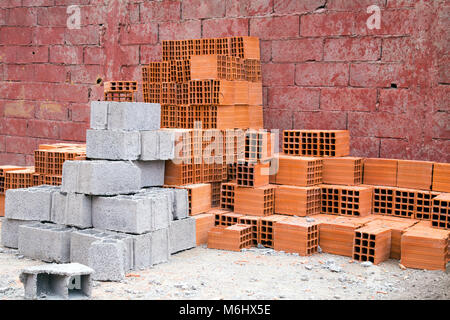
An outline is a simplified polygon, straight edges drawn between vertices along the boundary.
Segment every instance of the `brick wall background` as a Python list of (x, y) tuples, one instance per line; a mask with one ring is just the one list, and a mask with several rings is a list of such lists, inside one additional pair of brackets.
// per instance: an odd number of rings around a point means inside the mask
[[(152, 1), (120, 0), (1, 0), (0, 6), (0, 164), (31, 164), (33, 151), (38, 144), (65, 141), (84, 141), (89, 119), (89, 100), (102, 99), (101, 80), (141, 80), (140, 67), (149, 61), (161, 59), (161, 40), (248, 35), (260, 37), (263, 68), (265, 123), (267, 128), (292, 129), (350, 129), (352, 154), (359, 156), (430, 160), (450, 162), (450, 147), (449, 86), (450, 82), (449, 55), (450, 5), (444, 0), (215, 0)], [(82, 29), (72, 31), (66, 27), (68, 5), (80, 5)], [(381, 29), (369, 30), (366, 25), (367, 7), (374, 4), (381, 8)]]

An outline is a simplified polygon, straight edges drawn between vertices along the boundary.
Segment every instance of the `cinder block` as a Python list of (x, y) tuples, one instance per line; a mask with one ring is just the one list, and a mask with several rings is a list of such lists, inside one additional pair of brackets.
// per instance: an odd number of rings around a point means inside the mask
[(126, 270), (123, 257), (126, 255), (126, 248), (124, 242), (122, 241), (111, 239), (105, 239), (93, 242), (89, 249), (88, 258), (88, 265), (95, 270), (93, 274), (93, 279), (100, 281), (120, 281), (124, 279)]
[(74, 231), (71, 235), (70, 246), (70, 258), (71, 262), (76, 262), (90, 266), (89, 263), (89, 249), (94, 242), (109, 239), (120, 241), (124, 243), (126, 250), (123, 259), (126, 270), (132, 270), (134, 267), (134, 243), (133, 236), (131, 235), (96, 229), (87, 229), (85, 230)]
[(68, 264), (48, 264), (30, 267), (22, 270), (19, 279), (24, 285), (25, 295), (25, 299), (39, 299), (44, 296), (47, 299), (86, 299), (91, 297), (92, 286), (91, 275), (95, 271), (86, 266), (76, 263)]
[(96, 101), (91, 103), (91, 129), (104, 130), (106, 129), (115, 130), (139, 131), (144, 130), (156, 130), (160, 129), (161, 109), (160, 104), (135, 102), (100, 102)]
[(164, 181), (165, 161), (159, 160), (157, 161), (133, 161), (133, 164), (139, 169), (140, 173), (140, 187), (145, 187), (160, 186), (164, 185)]
[(163, 263), (168, 261), (170, 256), (169, 251), (169, 229), (165, 228), (151, 232), (146, 234), (134, 236), (134, 254), (135, 258), (134, 263), (134, 269), (139, 270), (137, 269), (145, 268), (149, 267), (153, 265)]
[(92, 203), (92, 221), (95, 228), (136, 234), (140, 234), (165, 228), (167, 228), (171, 219), (171, 206), (167, 193), (160, 192), (160, 193), (141, 192), (134, 195), (121, 195), (113, 197), (94, 197)]
[(47, 262), (68, 263), (70, 260), (70, 235), (74, 229), (65, 226), (50, 224), (37, 223), (35, 224), (19, 226), (18, 248), (19, 253), (27, 257), (42, 260)]
[(169, 231), (169, 248), (170, 254), (172, 254), (195, 247), (196, 245), (196, 226), (195, 219), (191, 217), (184, 219), (171, 221)]
[(105, 101), (92, 101), (91, 103), (90, 114), (90, 125), (91, 129), (102, 130), (108, 129), (107, 128), (108, 110), (108, 106), (109, 102)]
[(141, 139), (139, 131), (108, 130), (87, 130), (86, 135), (86, 157), (93, 159), (122, 160), (135, 160), (139, 159), (141, 152)]
[(33, 224), (37, 222), (38, 221), (30, 221), (10, 219), (5, 219), (2, 221), (1, 232), (1, 244), (6, 247), (17, 249), (18, 247), (18, 232), (19, 226), (29, 224)]
[(19, 220), (29, 220), (50, 221), (50, 217), (52, 197), (52, 193), (58, 192), (61, 188), (54, 186), (41, 185), (41, 186), (19, 189), (9, 189), (6, 191), (5, 202), (5, 217), (7, 218)]
[(132, 163), (124, 161), (116, 161), (95, 160), (91, 161), (65, 161), (63, 167), (63, 176), (61, 190), (63, 192), (68, 192), (81, 193), (89, 195), (111, 195), (135, 193), (140, 190), (141, 180), (141, 172), (140, 168)]
[(171, 211), (172, 216), (172, 220), (177, 220), (186, 218), (189, 214), (188, 192), (186, 189), (170, 188), (163, 188), (153, 187), (155, 188), (143, 189), (143, 191), (153, 193), (164, 193), (168, 195), (170, 199), (168, 204), (172, 204)]
[(91, 228), (92, 226), (91, 197), (87, 195), (75, 193), (68, 193), (54, 192), (52, 196), (51, 222), (58, 224), (63, 224), (80, 228)]

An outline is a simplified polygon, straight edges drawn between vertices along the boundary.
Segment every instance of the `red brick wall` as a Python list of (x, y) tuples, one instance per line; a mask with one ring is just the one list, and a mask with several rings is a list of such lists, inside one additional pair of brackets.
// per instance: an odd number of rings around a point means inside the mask
[[(252, 35), (260, 37), (263, 69), (265, 124), (268, 128), (291, 129), (350, 129), (352, 155), (432, 160), (449, 162), (450, 148), (449, 86), (450, 76), (448, 67), (449, 5), (443, 1), (387, 0), (186, 0), (181, 1), (53, 0), (1, 0), (0, 6), (0, 164), (32, 164), (32, 151), (41, 143), (65, 141), (84, 141), (89, 116), (89, 100), (101, 99), (103, 87), (96, 84), (96, 80), (141, 79), (140, 66), (152, 60), (161, 60), (161, 40), (239, 35)], [(82, 26), (80, 30), (67, 29), (67, 5), (80, 5)], [(367, 7), (374, 4), (381, 8), (381, 29), (368, 30), (365, 22), (371, 14), (366, 13)]]

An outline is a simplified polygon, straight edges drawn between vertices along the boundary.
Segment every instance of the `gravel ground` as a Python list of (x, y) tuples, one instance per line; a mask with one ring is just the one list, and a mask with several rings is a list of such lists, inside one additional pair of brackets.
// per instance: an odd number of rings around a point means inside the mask
[[(172, 256), (168, 263), (157, 265), (150, 269), (129, 273), (123, 282), (94, 282), (93, 299), (258, 299), (433, 299), (450, 300), (450, 267), (445, 271), (429, 271), (409, 269), (401, 270), (398, 260), (390, 260), (376, 266), (354, 262), (350, 258), (322, 253), (307, 257), (264, 249), (251, 248), (241, 252), (233, 252), (209, 249), (201, 246)], [(42, 264), (42, 262), (23, 257), (15, 250), (0, 247), (0, 300), (23, 299), (23, 286), (18, 279), (21, 269), (29, 266)]]

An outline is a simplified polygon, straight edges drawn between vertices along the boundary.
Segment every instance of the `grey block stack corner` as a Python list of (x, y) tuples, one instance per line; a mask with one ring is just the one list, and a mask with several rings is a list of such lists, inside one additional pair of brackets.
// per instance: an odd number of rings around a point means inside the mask
[[(195, 221), (188, 216), (188, 194), (186, 189), (163, 188), (165, 161), (175, 158), (175, 132), (168, 129), (160, 130), (161, 109), (159, 104), (123, 102), (97, 101), (91, 103), (91, 129), (87, 131), (86, 154), (88, 160), (64, 161), (61, 187), (45, 186), (7, 190), (5, 197), (5, 215), (1, 235), (1, 244), (6, 247), (15, 248), (24, 256), (48, 262), (81, 264), (93, 269), (88, 279), (103, 281), (121, 281), (130, 270), (139, 270), (169, 261), (170, 254), (195, 247)], [(36, 284), (39, 280), (40, 269), (35, 272), (25, 272), (22, 278), (26, 289), (26, 297), (33, 299), (37, 297)], [(46, 287), (50, 288), (57, 277), (46, 271)], [(55, 294), (61, 298), (68, 298), (65, 279), (63, 284), (61, 292)], [(89, 296), (90, 292), (85, 291), (81, 296)]]

